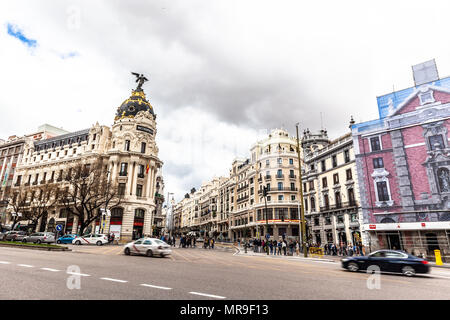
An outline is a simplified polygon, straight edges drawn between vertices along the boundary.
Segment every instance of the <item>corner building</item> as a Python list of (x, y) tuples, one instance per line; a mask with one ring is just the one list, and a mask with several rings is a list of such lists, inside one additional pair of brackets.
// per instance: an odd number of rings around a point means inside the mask
[(430, 259), (434, 259), (434, 250), (439, 249), (444, 261), (450, 261), (450, 148), (449, 140), (450, 117), (450, 77), (387, 94), (377, 98), (380, 119), (352, 125), (352, 130), (364, 221), (363, 230), (368, 234), (369, 244), (372, 250), (383, 248), (400, 249), (416, 254), (422, 254)]
[[(104, 227), (98, 220), (89, 227), (88, 231), (92, 232), (115, 233), (116, 237), (122, 243), (147, 235), (153, 234), (157, 204), (154, 197), (159, 196), (156, 184), (157, 177), (163, 163), (158, 159), (158, 148), (155, 141), (156, 131), (156, 116), (152, 107), (147, 99), (143, 90), (139, 86), (117, 109), (112, 127), (102, 126), (97, 123), (90, 128), (39, 141), (28, 139), (25, 143), (23, 156), (16, 170), (15, 186), (25, 186), (55, 183), (62, 189), (66, 183), (63, 173), (66, 168), (78, 164), (87, 164), (92, 163), (100, 159), (103, 163), (110, 179), (118, 185), (119, 192), (123, 197), (121, 203), (116, 207), (110, 208), (111, 216), (107, 216)], [(37, 231), (54, 231), (56, 224), (62, 224), (66, 233), (77, 233), (78, 225), (77, 217), (69, 215), (63, 208), (55, 207), (40, 219)]]

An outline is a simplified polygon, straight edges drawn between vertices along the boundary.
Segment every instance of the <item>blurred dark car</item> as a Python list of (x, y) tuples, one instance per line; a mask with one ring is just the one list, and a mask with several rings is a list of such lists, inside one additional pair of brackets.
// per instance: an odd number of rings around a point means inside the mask
[(430, 271), (429, 262), (423, 259), (406, 253), (402, 251), (394, 250), (380, 250), (372, 253), (367, 256), (358, 256), (341, 259), (342, 267), (351, 271), (355, 272), (359, 270), (366, 270), (372, 266), (378, 267), (381, 272), (386, 272), (401, 273), (406, 276), (413, 276), (418, 273), (427, 273)]

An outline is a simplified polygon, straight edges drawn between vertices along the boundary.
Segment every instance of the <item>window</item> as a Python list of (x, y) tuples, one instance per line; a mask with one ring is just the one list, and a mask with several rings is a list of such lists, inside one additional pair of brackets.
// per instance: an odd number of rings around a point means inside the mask
[(314, 181), (310, 181), (309, 184), (309, 190), (314, 190)]
[(289, 178), (290, 177), (291, 178), (295, 178), (294, 171), (295, 170), (290, 170)]
[(281, 191), (283, 190), (283, 183), (282, 182), (278, 182), (278, 190)]
[(432, 91), (430, 91), (419, 95), (420, 101), (420, 102), (422, 105), (428, 103), (434, 102), (435, 101), (433, 95), (432, 96)]
[(125, 151), (130, 151), (130, 140), (125, 140)]
[(327, 178), (325, 177), (323, 178), (322, 179), (322, 186), (323, 188), (327, 188), (328, 187), (327, 182)]
[(324, 201), (325, 209), (328, 210), (329, 208), (329, 198), (327, 194), (325, 194), (324, 197)]
[(277, 172), (277, 178), (282, 178), (283, 177), (282, 172), (282, 171), (280, 168)]
[(270, 165), (270, 161), (268, 158), (266, 161), (266, 166), (269, 166)]
[(284, 200), (284, 196), (282, 195), (278, 195), (278, 199), (279, 201), (283, 201)]
[(143, 209), (135, 209), (135, 218), (141, 218), (143, 219), (145, 215), (145, 210)]
[(305, 211), (308, 211), (308, 200), (306, 197), (305, 199), (304, 202), (305, 200), (304, 207)]
[(125, 176), (127, 175), (127, 171), (128, 163), (121, 163), (121, 165), (119, 175), (121, 176)]
[(291, 195), (291, 201), (295, 201), (296, 198), (295, 195)]
[(126, 184), (124, 183), (119, 183), (118, 188), (118, 195), (125, 195), (125, 188)]
[(96, 136), (98, 135), (94, 134), (93, 137), (94, 142), (96, 140)]
[(315, 203), (315, 199), (313, 196), (311, 199), (310, 197), (311, 211), (315, 211), (316, 210)]
[(326, 171), (326, 164), (325, 160), (322, 160), (321, 163), (321, 168), (322, 172)]
[(282, 164), (282, 158), (277, 158), (277, 162), (278, 164)]
[(303, 192), (307, 192), (307, 184), (305, 183), (303, 183)]
[(374, 137), (370, 138), (371, 151), (377, 151), (381, 150), (381, 148), (380, 137), (378, 136), (376, 137)]
[(293, 165), (293, 159), (291, 159), (293, 158), (289, 159), (289, 164), (292, 165)]
[(268, 199), (266, 200), (270, 202), (271, 200), (271, 196), (267, 196), (266, 198)]
[(356, 213), (352, 213), (350, 217), (351, 222), (358, 222), (358, 218)]
[(351, 169), (347, 169), (346, 172), (346, 178), (347, 182), (348, 180), (352, 180), (352, 171)]
[(292, 191), (296, 191), (295, 184), (296, 183), (292, 183), (290, 184), (291, 190)]
[(384, 168), (383, 158), (379, 157), (381, 158), (375, 158), (373, 159), (373, 163), (374, 169), (380, 168)]
[(335, 203), (337, 208), (340, 208), (342, 205), (341, 197), (340, 192), (336, 192), (335, 195)]
[(354, 192), (352, 188), (348, 189), (348, 196), (349, 204), (350, 206), (354, 206), (355, 204), (355, 199)]
[(313, 171), (315, 170), (315, 168), (314, 164), (311, 164), (310, 166), (310, 170)]
[(268, 184), (266, 185), (267, 191), (270, 191), (270, 184)]
[(138, 168), (138, 177), (140, 178), (144, 178), (144, 169), (145, 171), (144, 165), (139, 165)]
[(333, 175), (333, 180), (334, 184), (339, 184), (339, 174), (337, 173)]
[(351, 162), (350, 161), (350, 154), (349, 150), (345, 150), (344, 153), (344, 157), (345, 163)]
[(338, 156), (334, 155), (332, 157), (332, 164), (333, 168), (336, 167), (337, 167), (337, 157)]
[(429, 139), (430, 149), (433, 150), (440, 149), (444, 149), (445, 147), (443, 136), (439, 134), (439, 135), (430, 136), (428, 139)]
[(145, 153), (146, 151), (146, 144), (147, 143), (143, 142), (141, 144), (141, 153)]
[(390, 199), (387, 186), (387, 182), (386, 181), (376, 182), (378, 196), (378, 200), (381, 201), (389, 201)]
[(339, 224), (343, 224), (344, 222), (344, 217), (342, 215), (338, 215), (340, 216), (337, 216), (337, 223)]
[(141, 184), (137, 184), (136, 191), (136, 196), (138, 197), (142, 197), (143, 186)]

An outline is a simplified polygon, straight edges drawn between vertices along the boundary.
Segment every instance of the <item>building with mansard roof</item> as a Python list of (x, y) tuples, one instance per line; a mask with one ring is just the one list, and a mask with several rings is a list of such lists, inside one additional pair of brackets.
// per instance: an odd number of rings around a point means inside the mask
[[(156, 116), (140, 84), (122, 104), (118, 107), (111, 127), (96, 123), (92, 127), (46, 139), (35, 141), (25, 138), (23, 155), (17, 165), (14, 184), (19, 188), (53, 184), (63, 189), (67, 184), (65, 174), (66, 168), (79, 164), (89, 164), (101, 160), (107, 172), (109, 181), (118, 186), (118, 193), (122, 196), (122, 200), (118, 206), (109, 208), (111, 215), (93, 222), (87, 229), (92, 232), (114, 233), (121, 243), (147, 235), (151, 235), (158, 232), (158, 228), (153, 227), (155, 223), (161, 225), (163, 219), (161, 211), (163, 199), (160, 188), (163, 187), (161, 172), (162, 164), (158, 157), (158, 149), (155, 138), (157, 132), (156, 123)], [(57, 205), (44, 214), (35, 227), (37, 231), (54, 231), (56, 225), (61, 224), (65, 233), (77, 233), (80, 222), (64, 208)]]

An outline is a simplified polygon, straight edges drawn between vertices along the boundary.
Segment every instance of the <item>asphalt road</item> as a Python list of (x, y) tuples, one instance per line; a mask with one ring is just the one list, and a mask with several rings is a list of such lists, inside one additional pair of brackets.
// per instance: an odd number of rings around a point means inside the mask
[[(238, 255), (224, 250), (187, 249), (179, 248), (174, 249), (171, 257), (164, 258), (137, 256), (126, 256), (121, 253), (122, 248), (117, 246), (74, 246), (72, 252), (53, 252), (0, 247), (0, 299), (138, 299), (235, 300), (346, 299), (450, 299), (450, 269), (434, 268), (429, 275), (410, 278), (399, 275), (384, 274), (380, 276), (380, 288), (369, 289), (367, 285), (370, 275), (365, 273), (352, 273), (341, 269), (340, 264), (335, 262), (315, 261), (292, 258), (267, 257)], [(68, 281), (71, 288), (79, 284), (79, 288), (68, 289)], [(69, 266), (72, 273), (67, 274)]]

